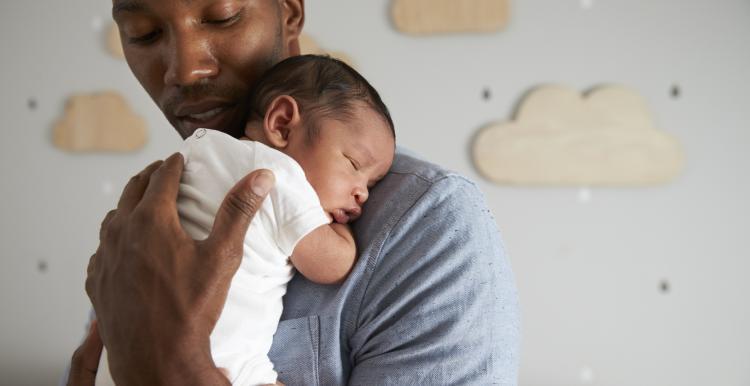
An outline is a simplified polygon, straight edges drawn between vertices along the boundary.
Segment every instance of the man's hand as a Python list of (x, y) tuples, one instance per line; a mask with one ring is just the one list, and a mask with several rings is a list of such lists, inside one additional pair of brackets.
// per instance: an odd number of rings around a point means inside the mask
[(92, 302), (98, 322), (98, 331), (107, 349), (111, 375), (118, 385), (201, 385), (228, 384), (228, 380), (217, 370), (211, 357), (209, 338), (225, 302), (231, 279), (240, 265), (244, 238), (251, 220), (274, 183), (272, 172), (262, 170), (256, 171), (239, 181), (226, 197), (217, 214), (211, 234), (204, 241), (195, 241), (185, 233), (179, 221), (176, 202), (184, 162), (181, 154), (174, 154), (163, 162), (153, 163), (129, 181), (122, 194), (116, 210), (109, 212), (102, 223), (99, 248), (89, 261), (86, 290)]
[(74, 353), (71, 362), (68, 379), (67, 386), (94, 386), (103, 346), (101, 339), (97, 330), (96, 321), (92, 321), (87, 335), (83, 342)]

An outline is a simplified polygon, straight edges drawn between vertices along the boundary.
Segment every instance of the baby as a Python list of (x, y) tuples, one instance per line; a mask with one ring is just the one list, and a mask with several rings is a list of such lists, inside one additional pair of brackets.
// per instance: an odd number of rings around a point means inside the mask
[(394, 159), (395, 137), (393, 124), (388, 111), (374, 88), (356, 71), (339, 60), (321, 56), (306, 55), (288, 58), (267, 71), (257, 83), (249, 102), (250, 112), (243, 137), (239, 140), (219, 131), (200, 129), (186, 140), (181, 151), (185, 162), (178, 200), (178, 209), (183, 227), (194, 239), (204, 239), (210, 233), (216, 213), (227, 192), (243, 177), (254, 170), (264, 168), (274, 171), (276, 184), (251, 222), (240, 267), (232, 281), (224, 308), (211, 336), (211, 349), (214, 360), (234, 385), (276, 384), (277, 376), (268, 355), (282, 310), (282, 298), (295, 269), (309, 280), (322, 284), (340, 283), (346, 278), (356, 259), (355, 243), (348, 223), (360, 216), (370, 188), (386, 175)]

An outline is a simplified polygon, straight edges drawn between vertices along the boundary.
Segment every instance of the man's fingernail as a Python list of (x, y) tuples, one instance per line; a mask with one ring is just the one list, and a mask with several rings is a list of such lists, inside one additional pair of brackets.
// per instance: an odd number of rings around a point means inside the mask
[(265, 195), (273, 188), (275, 181), (273, 174), (269, 171), (263, 170), (258, 173), (254, 178), (251, 184), (251, 188), (256, 195), (263, 196)]

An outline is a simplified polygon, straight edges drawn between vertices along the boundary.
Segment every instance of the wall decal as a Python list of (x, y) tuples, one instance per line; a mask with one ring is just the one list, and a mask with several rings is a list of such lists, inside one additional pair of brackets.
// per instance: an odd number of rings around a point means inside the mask
[(671, 88), (670, 91), (670, 95), (671, 95), (673, 99), (679, 99), (681, 95), (681, 89), (679, 85), (678, 84), (674, 84)]
[(510, 11), (509, 0), (393, 0), (391, 8), (391, 14), (394, 25), (400, 31), (407, 34), (419, 35), (449, 33), (476, 32), (493, 32), (503, 29), (508, 23)]
[(119, 59), (123, 59), (125, 58), (121, 41), (119, 31), (117, 24), (113, 22), (107, 30), (106, 43), (108, 51), (112, 56)]
[(147, 137), (147, 131), (145, 121), (133, 113), (124, 98), (116, 92), (109, 91), (99, 93), (75, 95), (71, 96), (67, 102), (64, 115), (56, 123), (53, 130), (53, 143), (59, 148), (67, 151), (76, 152), (104, 151), (121, 152), (138, 150), (145, 144)]
[(607, 86), (596, 88), (584, 95), (569, 88), (558, 86), (544, 86), (533, 90), (524, 98), (513, 121), (504, 123), (494, 123), (481, 130), (474, 139), (473, 148), (474, 163), (481, 174), (490, 180), (501, 184), (589, 186), (636, 186), (658, 184), (673, 179), (683, 167), (683, 151), (675, 138), (655, 127), (645, 102), (635, 91), (619, 86)]
[(299, 39), (301, 54), (309, 54), (328, 55), (332, 57), (336, 58), (346, 63), (352, 67), (356, 68), (354, 61), (352, 60), (350, 56), (342, 52), (336, 51), (329, 51), (324, 48), (320, 47), (314, 38), (307, 34), (302, 34)]

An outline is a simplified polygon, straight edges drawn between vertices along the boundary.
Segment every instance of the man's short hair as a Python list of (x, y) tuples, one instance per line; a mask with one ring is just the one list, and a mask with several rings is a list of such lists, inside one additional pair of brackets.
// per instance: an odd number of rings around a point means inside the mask
[(308, 124), (310, 138), (314, 137), (318, 130), (318, 120), (324, 118), (344, 120), (353, 118), (355, 105), (359, 102), (371, 108), (383, 118), (391, 130), (391, 134), (395, 137), (394, 125), (389, 112), (378, 93), (362, 75), (345, 63), (337, 59), (321, 55), (302, 55), (290, 57), (278, 63), (264, 73), (254, 87), (249, 100), (250, 120), (262, 119), (271, 102), (280, 95), (289, 95), (296, 100), (301, 114)]

